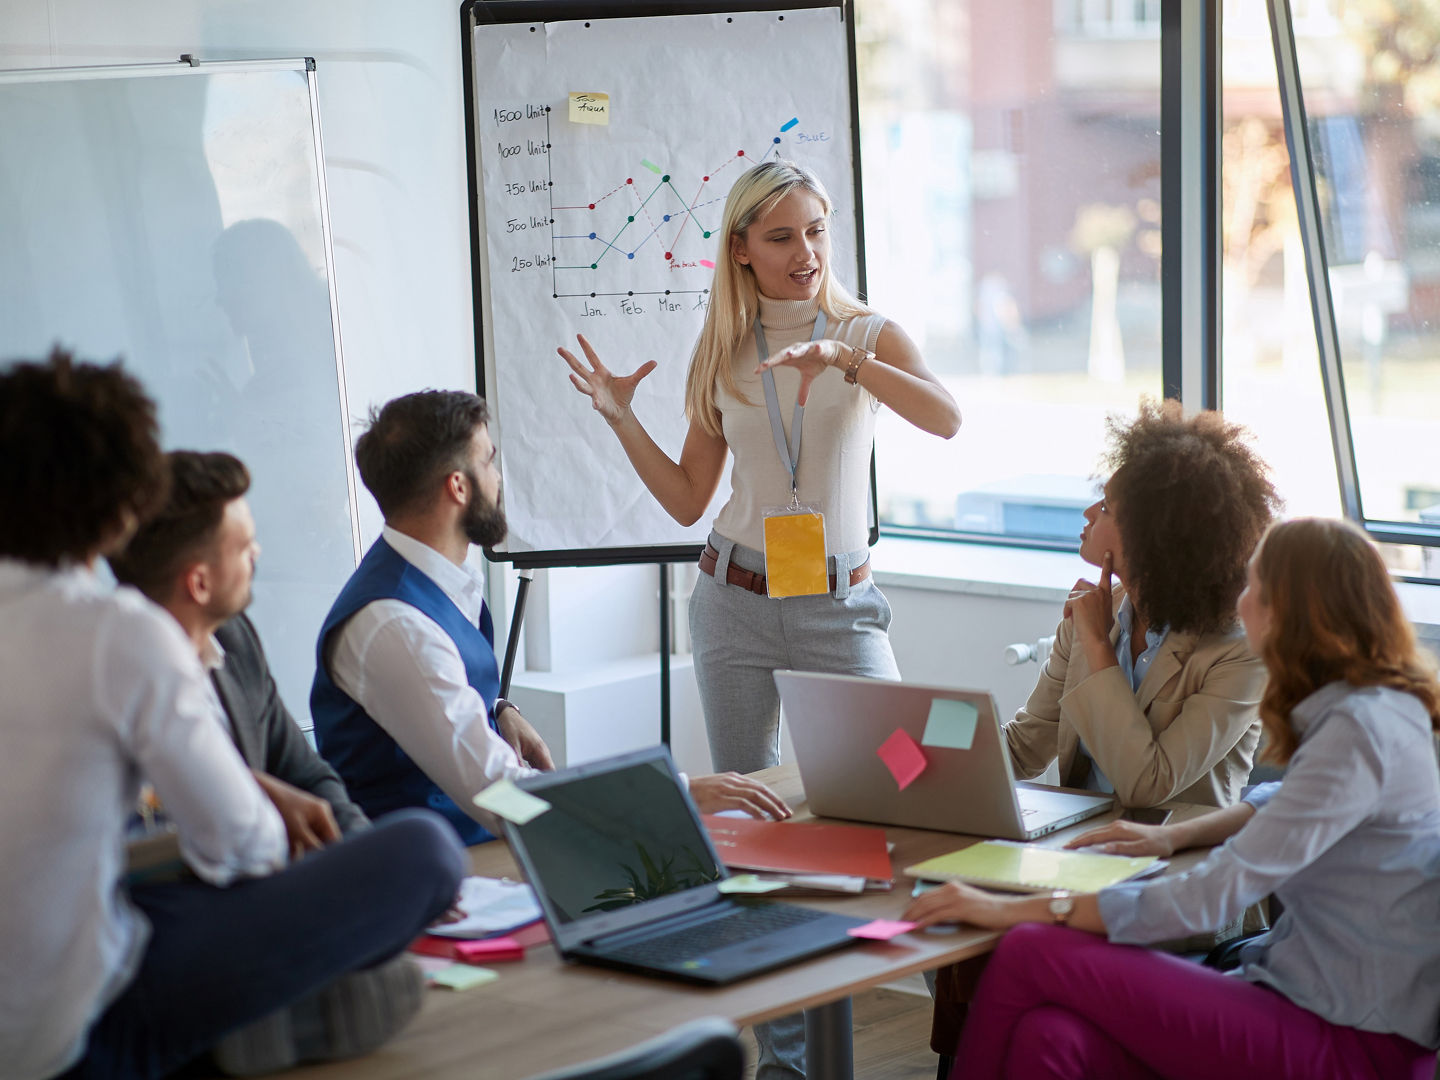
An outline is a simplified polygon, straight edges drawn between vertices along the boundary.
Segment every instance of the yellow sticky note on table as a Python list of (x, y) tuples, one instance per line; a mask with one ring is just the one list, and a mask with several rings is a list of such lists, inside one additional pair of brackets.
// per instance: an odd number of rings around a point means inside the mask
[(610, 101), (607, 93), (585, 92), (572, 92), (569, 96), (569, 119), (572, 123), (608, 125), (610, 118)]
[(771, 598), (823, 594), (829, 592), (823, 516), (814, 513), (768, 515), (763, 522), (768, 594)]
[(492, 969), (457, 963), (450, 966), (427, 974), (427, 978), (431, 985), (459, 991), (466, 990), (495, 981), (499, 978), (499, 974)]
[(753, 874), (741, 874), (722, 879), (718, 884), (718, 891), (724, 894), (761, 894), (785, 888), (787, 882), (761, 879)]
[(472, 798), (475, 805), (517, 825), (523, 825), (552, 808), (548, 802), (521, 789), (507, 779), (502, 779), (488, 786)]

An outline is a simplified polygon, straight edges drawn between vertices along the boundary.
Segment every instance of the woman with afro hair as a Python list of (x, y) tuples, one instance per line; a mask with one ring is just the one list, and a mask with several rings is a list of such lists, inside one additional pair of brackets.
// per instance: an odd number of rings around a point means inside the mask
[(1237, 598), (1245, 585), (1247, 560), (1280, 506), (1265, 465), (1245, 441), (1245, 430), (1210, 411), (1186, 417), (1177, 401), (1145, 402), (1133, 423), (1109, 419), (1109, 476), (1100, 499), (1086, 510), (1079, 554), (1099, 570), (1098, 581), (1078, 580), (1065, 606), (1052, 651), (1026, 704), (1004, 730), (1017, 776), (1033, 778), (1058, 758), (1061, 785), (1114, 793), (1126, 807), (1148, 807), (1172, 800), (1222, 807), (1237, 801), (1249, 776), (1260, 733), (1258, 707), (1267, 680), (1262, 662), (1250, 649), (1235, 616)]

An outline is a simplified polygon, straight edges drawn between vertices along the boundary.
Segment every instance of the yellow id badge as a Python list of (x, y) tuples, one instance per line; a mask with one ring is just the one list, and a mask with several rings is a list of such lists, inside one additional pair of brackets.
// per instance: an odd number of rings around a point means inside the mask
[(803, 509), (797, 512), (787, 510), (766, 514), (763, 520), (768, 595), (773, 598), (822, 594), (829, 593), (829, 586), (823, 514)]

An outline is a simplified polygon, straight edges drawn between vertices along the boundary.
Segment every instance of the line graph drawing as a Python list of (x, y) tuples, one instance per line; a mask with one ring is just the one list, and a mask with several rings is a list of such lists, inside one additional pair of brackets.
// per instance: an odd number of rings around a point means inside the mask
[[(556, 203), (555, 158), (547, 156), (550, 205), (552, 298), (707, 295), (718, 231), (729, 186), (747, 169), (781, 154), (788, 133), (801, 123), (794, 116), (780, 126), (759, 157), (743, 148), (701, 173), (689, 198), (678, 187), (679, 177), (646, 157), (639, 158), (639, 169), (598, 196), (583, 202)], [(548, 107), (545, 115), (547, 151), (553, 148)]]

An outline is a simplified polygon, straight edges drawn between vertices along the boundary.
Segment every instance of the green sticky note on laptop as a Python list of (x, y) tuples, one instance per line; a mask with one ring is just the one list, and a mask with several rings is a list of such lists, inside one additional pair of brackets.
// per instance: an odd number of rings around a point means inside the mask
[(551, 808), (548, 802), (523, 790), (507, 779), (501, 779), (487, 787), (472, 798), (475, 805), (517, 825), (524, 825)]
[(926, 726), (920, 743), (925, 746), (966, 750), (971, 749), (978, 720), (978, 710), (967, 702), (936, 698), (932, 702)]

